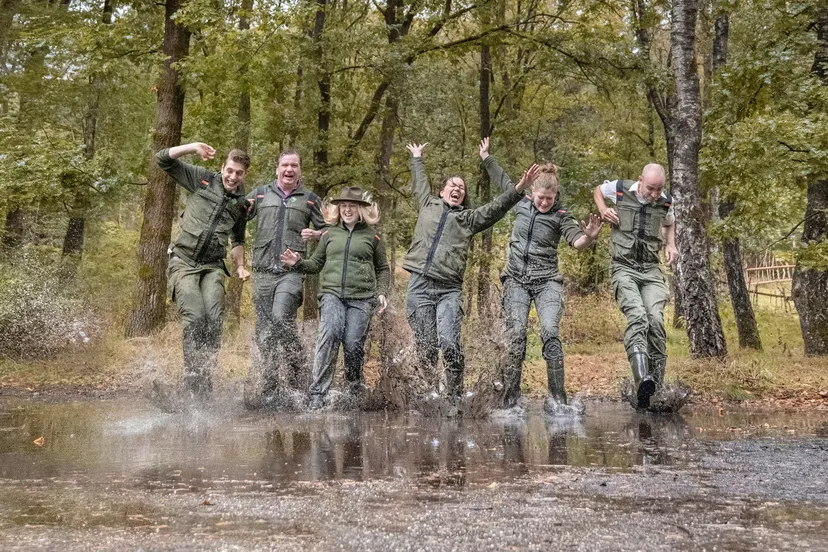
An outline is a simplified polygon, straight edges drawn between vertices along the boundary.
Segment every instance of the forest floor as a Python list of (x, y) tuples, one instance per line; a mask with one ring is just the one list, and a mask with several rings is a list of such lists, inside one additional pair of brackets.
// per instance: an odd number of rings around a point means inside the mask
[[(739, 350), (733, 315), (725, 305), (722, 309), (722, 317), (730, 353), (725, 361), (701, 360), (689, 357), (686, 331), (672, 327), (672, 311), (666, 311), (669, 356), (667, 379), (680, 379), (693, 389), (693, 401), (709, 404), (742, 404), (753, 407), (828, 409), (828, 360), (804, 356), (797, 314), (773, 309), (756, 310), (764, 351)], [(151, 337), (124, 341), (120, 324), (101, 324), (110, 329), (99, 332), (89, 343), (70, 346), (54, 358), (0, 359), (0, 394), (112, 395), (138, 392), (154, 378), (176, 379), (182, 365), (180, 326), (172, 320), (164, 330)], [(569, 296), (561, 328), (566, 356), (566, 383), (569, 394), (580, 392), (590, 398), (617, 399), (620, 379), (629, 376), (622, 341), (624, 320), (607, 295)], [(243, 313), (242, 322), (225, 332), (220, 362), (225, 380), (241, 380), (247, 375), (254, 318)], [(464, 330), (469, 376), (484, 365), (494, 366), (503, 350), (502, 337), (475, 317), (468, 317)], [(523, 392), (530, 397), (544, 396), (546, 384), (545, 366), (541, 357), (537, 322), (534, 311), (531, 315), (526, 362), (523, 377)], [(397, 334), (399, 344), (411, 343), (402, 309), (398, 308), (387, 315), (380, 326)], [(379, 356), (376, 335), (370, 338), (366, 374), (369, 384), (378, 380)], [(313, 351), (315, 323), (301, 324), (305, 351)], [(402, 299), (393, 302), (402, 306)]]

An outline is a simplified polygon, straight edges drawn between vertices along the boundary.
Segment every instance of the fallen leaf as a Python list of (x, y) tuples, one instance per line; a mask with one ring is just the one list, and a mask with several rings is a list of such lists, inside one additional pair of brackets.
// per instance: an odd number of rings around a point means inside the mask
[(43, 436), (41, 436), (36, 439), (32, 442), (37, 446), (44, 446), (45, 442), (45, 440)]
[(212, 503), (208, 500), (206, 500), (202, 502), (202, 505), (207, 506), (211, 506), (215, 504), (213, 503)]

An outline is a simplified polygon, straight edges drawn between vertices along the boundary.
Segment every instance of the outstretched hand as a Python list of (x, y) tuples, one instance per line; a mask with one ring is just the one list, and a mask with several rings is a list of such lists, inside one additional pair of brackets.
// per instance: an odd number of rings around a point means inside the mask
[(411, 153), (412, 157), (417, 158), (422, 157), (423, 149), (430, 143), (415, 144), (417, 143), (410, 143), (405, 146)]
[(290, 266), (294, 266), (301, 258), (301, 254), (294, 252), (290, 249), (286, 249), (284, 253), (280, 257), (281, 262), (286, 265)]
[(537, 164), (533, 164), (531, 167), (524, 172), (521, 179), (515, 188), (518, 193), (521, 193), (531, 186), (538, 175), (539, 167)]
[(679, 253), (677, 249), (674, 245), (667, 245), (665, 249), (665, 254), (666, 260), (668, 264), (674, 264), (678, 261), (679, 257)]
[(479, 148), (479, 152), (481, 160), (485, 160), (489, 155), (490, 138), (486, 137), (481, 140)]
[(377, 310), (377, 314), (383, 314), (387, 308), (388, 304), (387, 299), (385, 295), (379, 295), (378, 298), (379, 305), (379, 309)]
[(603, 225), (603, 222), (600, 215), (594, 213), (590, 213), (588, 223), (585, 221), (580, 221), (580, 227), (582, 232), (592, 240), (596, 239)]

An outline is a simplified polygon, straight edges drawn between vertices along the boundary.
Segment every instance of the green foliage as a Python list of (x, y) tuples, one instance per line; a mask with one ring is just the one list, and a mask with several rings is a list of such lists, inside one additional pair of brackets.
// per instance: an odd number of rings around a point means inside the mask
[[(562, 202), (581, 220), (593, 210), (591, 190), (606, 179), (635, 178), (645, 162), (667, 162), (663, 127), (646, 94), (646, 84), (669, 91), (669, 5), (648, 1), (640, 24), (650, 32), (651, 49), (646, 60), (635, 37), (638, 23), (629, 2), (590, 0), (543, 4), (514, 2), (450, 2), (403, 2), (394, 14), (381, 2), (326, 2), (323, 27), (317, 3), (260, 1), (244, 14), (239, 1), (188, 0), (174, 18), (192, 31), (190, 55), (177, 65), (186, 93), (182, 142), (207, 141), (220, 152), (208, 166), (218, 170), (223, 153), (239, 143), (240, 99), (246, 93), (251, 99), (249, 189), (273, 179), (278, 151), (290, 147), (302, 153), (304, 181), (322, 192), (353, 183), (375, 191), (384, 204), (383, 238), (404, 253), (417, 217), (410, 196), (407, 142), (431, 142), (425, 159), (434, 188), (448, 175), (462, 174), (475, 204), (482, 202), (477, 147), (480, 136), (480, 51), (488, 45), (492, 63), (488, 100), (493, 152), (515, 181), (533, 161), (559, 164)], [(22, 0), (0, 46), (0, 212), (22, 207), (29, 213), (29, 240), (57, 250), (70, 215), (87, 218), (87, 243), (78, 274), (120, 315), (128, 298), (131, 279), (141, 272), (132, 258), (140, 221), (156, 106), (156, 85), (163, 66), (163, 6), (142, 0), (114, 4), (111, 23), (103, 22), (103, 2), (48, 3)], [(828, 171), (828, 89), (810, 73), (816, 43), (812, 25), (818, 1), (753, 0), (718, 4), (706, 16), (726, 7), (732, 16), (728, 63), (706, 86), (709, 90), (701, 159), (704, 184), (735, 205), (730, 217), (711, 225), (714, 237), (739, 236), (746, 252), (763, 251), (803, 219), (806, 180)], [(571, 290), (588, 291), (606, 289), (607, 253), (606, 231), (597, 245), (583, 252), (561, 246), (561, 268)], [(469, 274), (477, 275), (476, 263), (484, 252), (492, 261), (492, 277), (504, 265), (512, 216), (495, 226), (493, 251), (475, 249)], [(388, 175), (380, 172), (381, 129), (384, 121), (393, 125)], [(806, 266), (824, 266), (826, 253), (820, 244), (795, 253)], [(710, 21), (700, 23), (700, 57), (710, 56)], [(327, 82), (330, 88), (329, 112), (320, 92)], [(318, 121), (329, 114), (329, 129), (322, 133)], [(392, 97), (398, 106), (396, 113), (385, 113)], [(775, 247), (788, 250), (796, 235)]]

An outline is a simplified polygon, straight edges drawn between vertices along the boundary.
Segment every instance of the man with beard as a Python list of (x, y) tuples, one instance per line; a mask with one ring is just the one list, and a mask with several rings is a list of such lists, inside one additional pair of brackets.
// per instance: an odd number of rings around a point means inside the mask
[[(594, 189), (594, 199), (603, 220), (612, 224), (610, 248), (612, 285), (616, 301), (627, 320), (624, 342), (632, 373), (634, 386), (632, 396), (633, 406), (639, 409), (650, 408), (650, 398), (663, 386), (666, 363), (666, 332), (664, 327), (663, 310), (669, 298), (669, 291), (660, 268), (659, 250), (664, 246), (667, 263), (673, 264), (679, 259), (675, 243), (675, 218), (672, 205), (672, 197), (665, 189), (665, 171), (661, 165), (652, 163), (645, 166), (638, 181), (621, 180), (607, 181)], [(605, 198), (613, 201), (615, 207), (606, 207)]]

